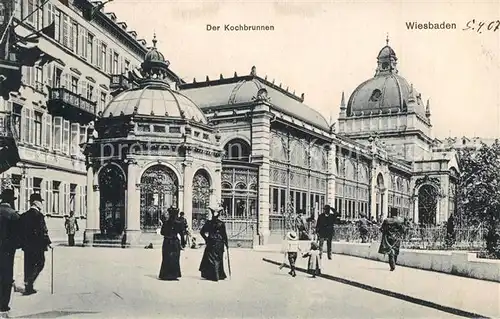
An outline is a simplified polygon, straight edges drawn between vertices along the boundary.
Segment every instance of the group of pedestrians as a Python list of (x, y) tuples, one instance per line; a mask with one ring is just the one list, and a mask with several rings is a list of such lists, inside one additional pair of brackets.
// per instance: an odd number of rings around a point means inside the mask
[[(227, 278), (224, 268), (223, 262), (224, 253), (228, 248), (228, 239), (224, 222), (219, 219), (220, 214), (223, 209), (222, 207), (209, 207), (212, 217), (201, 228), (200, 233), (206, 244), (204, 253), (200, 265), (199, 270), (202, 278), (213, 281), (223, 280)], [(180, 258), (183, 245), (182, 236), (184, 236), (187, 222), (179, 216), (179, 209), (172, 207), (168, 209), (168, 216), (162, 225), (160, 233), (164, 237), (162, 249), (162, 261), (158, 278), (167, 281), (178, 280), (181, 276)]]
[[(328, 259), (332, 260), (332, 243), (334, 232), (334, 226), (337, 222), (337, 214), (336, 209), (326, 204), (318, 218), (315, 229), (317, 239), (311, 241), (309, 250), (302, 257), (309, 257), (307, 271), (313, 278), (317, 275), (321, 274), (321, 264), (324, 245), (326, 241)], [(404, 220), (398, 216), (398, 211), (395, 207), (390, 209), (389, 217), (385, 219), (380, 227), (382, 234), (382, 239), (378, 251), (381, 254), (388, 255), (388, 259), (390, 271), (395, 271), (401, 243), (405, 232)], [(296, 275), (296, 260), (301, 249), (299, 244), (299, 240), (311, 240), (305, 236), (304, 229), (298, 227), (299, 235), (295, 231), (288, 232), (286, 239), (282, 248), (284, 254), (284, 258), (288, 260), (290, 268), (289, 274), (294, 278)], [(367, 227), (374, 224), (365, 217), (367, 216), (362, 216), (363, 222), (361, 226)], [(363, 231), (364, 243), (366, 240), (367, 234)], [(282, 269), (285, 265), (285, 260), (279, 268)]]
[[(15, 209), (14, 205), (16, 198), (13, 189), (4, 189), (0, 195), (0, 312), (4, 317), (10, 309), (9, 305), (11, 297), (12, 288), (20, 292), (24, 295), (31, 295), (37, 292), (34, 288), (34, 283), (44, 268), (45, 264), (45, 253), (50, 247), (51, 243), (43, 214), (41, 213), (43, 205), (43, 200), (38, 193), (32, 194), (29, 199), (30, 207), (26, 212), (20, 215)], [(16, 287), (14, 280), (14, 259), (17, 248), (24, 250), (24, 289)]]

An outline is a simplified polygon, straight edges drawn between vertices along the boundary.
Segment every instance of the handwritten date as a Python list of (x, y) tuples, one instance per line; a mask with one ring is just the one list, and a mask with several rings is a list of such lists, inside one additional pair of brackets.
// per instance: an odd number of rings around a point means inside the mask
[(467, 21), (466, 27), (462, 30), (467, 31), (474, 31), (481, 34), (484, 31), (497, 32), (500, 28), (500, 20), (485, 21), (481, 21), (474, 19)]

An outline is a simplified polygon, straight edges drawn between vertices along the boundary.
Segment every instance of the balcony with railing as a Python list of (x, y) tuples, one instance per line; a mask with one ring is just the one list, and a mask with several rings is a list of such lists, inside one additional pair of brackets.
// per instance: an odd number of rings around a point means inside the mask
[(97, 115), (97, 107), (96, 109), (97, 102), (89, 100), (65, 88), (51, 88), (49, 92), (48, 108), (52, 116), (61, 116), (67, 119), (83, 124), (87, 124), (91, 121), (94, 120)]

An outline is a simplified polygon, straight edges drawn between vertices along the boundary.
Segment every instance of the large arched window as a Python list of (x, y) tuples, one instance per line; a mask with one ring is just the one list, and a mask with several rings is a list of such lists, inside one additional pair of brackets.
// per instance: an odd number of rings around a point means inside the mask
[(193, 223), (192, 227), (196, 230), (200, 228), (204, 223), (204, 222), (207, 217), (207, 210), (210, 203), (210, 197), (212, 193), (210, 178), (208, 173), (205, 170), (201, 169), (196, 172), (193, 179), (192, 202), (192, 216)]
[(233, 139), (226, 144), (224, 148), (225, 154), (225, 159), (239, 161), (247, 162), (249, 161), (250, 151), (251, 151), (250, 146), (247, 142), (241, 139)]

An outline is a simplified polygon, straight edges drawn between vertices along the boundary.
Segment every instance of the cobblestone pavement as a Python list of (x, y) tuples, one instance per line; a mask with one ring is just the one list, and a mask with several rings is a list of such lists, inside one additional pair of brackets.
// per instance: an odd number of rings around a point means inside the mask
[[(186, 250), (181, 256), (182, 278), (177, 282), (164, 282), (156, 279), (161, 261), (161, 250), (105, 248), (54, 247), (54, 294), (50, 293), (51, 255), (48, 251), (46, 267), (35, 285), (39, 292), (31, 296), (13, 295), (11, 317), (26, 318), (224, 318), (446, 318), (455, 316), (449, 313), (334, 281), (321, 278), (313, 279), (301, 272), (296, 278), (289, 277), (287, 269), (279, 270), (277, 266), (261, 260), (266, 257), (281, 261), (281, 255), (241, 249), (231, 249), (232, 278), (216, 283), (200, 279), (198, 268), (203, 250)], [(392, 275), (384, 264), (378, 262), (376, 267), (367, 268), (360, 278), (364, 280), (371, 276), (379, 277)], [(334, 271), (335, 264), (341, 261), (354, 269), (367, 260), (356, 258), (345, 260), (343, 256), (336, 256), (324, 269)], [(22, 252), (16, 258), (16, 281), (22, 282)], [(434, 287), (429, 282), (428, 299), (443, 293)], [(300, 260), (302, 267), (306, 260)], [(444, 275), (434, 274), (437, 278)]]

